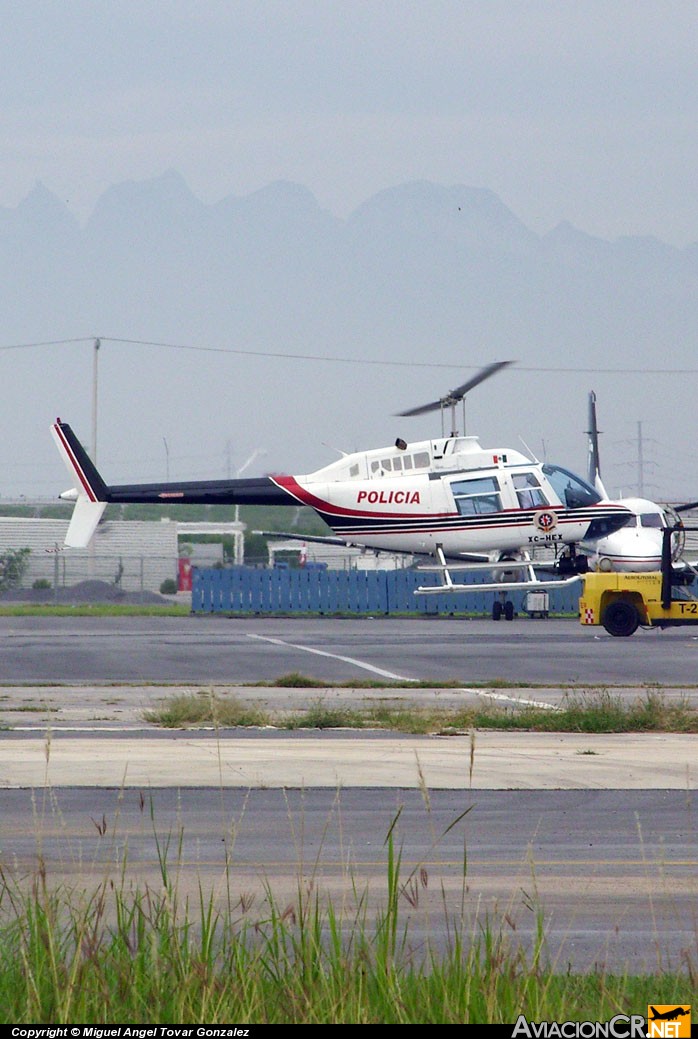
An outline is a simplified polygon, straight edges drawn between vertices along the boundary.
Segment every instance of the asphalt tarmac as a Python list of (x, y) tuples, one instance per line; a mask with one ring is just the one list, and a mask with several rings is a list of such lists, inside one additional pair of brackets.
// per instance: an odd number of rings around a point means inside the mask
[(212, 614), (187, 617), (0, 617), (0, 683), (102, 683), (106, 682), (237, 683), (271, 681), (292, 671), (314, 676), (329, 685), (360, 679), (401, 679), (534, 685), (667, 685), (687, 688), (698, 684), (698, 627), (639, 631), (630, 638), (613, 638), (597, 627), (586, 628), (574, 620), (461, 620), (447, 618), (407, 619), (377, 617), (372, 619), (302, 618), (226, 618)]
[[(698, 833), (695, 790), (698, 759), (696, 736), (654, 735), (598, 736), (481, 732), (445, 737), (338, 731), (290, 733), (275, 729), (164, 733), (143, 721), (143, 710), (177, 691), (216, 692), (259, 704), (279, 714), (316, 703), (352, 703), (378, 699), (447, 704), (503, 697), (513, 711), (522, 700), (556, 705), (563, 694), (557, 675), (567, 660), (567, 682), (583, 669), (582, 691), (599, 685), (628, 698), (656, 689), (659, 674), (670, 675), (667, 695), (694, 700), (696, 639), (685, 632), (644, 633), (627, 640), (596, 638), (573, 622), (349, 621), (231, 621), (219, 618), (0, 618), (0, 653), (0, 739), (0, 863), (18, 877), (30, 877), (40, 858), (51, 879), (89, 886), (110, 871), (119, 876), (127, 854), (129, 881), (157, 884), (161, 866), (157, 851), (167, 842), (182, 892), (196, 893), (200, 881), (226, 903), (232, 892), (246, 912), (264, 914), (265, 889), (289, 901), (307, 884), (345, 906), (364, 886), (377, 910), (386, 892), (386, 835), (399, 812), (395, 836), (403, 853), (403, 902), (417, 946), (426, 938), (442, 947), (458, 921), (470, 929), (486, 917), (501, 926), (508, 940), (528, 946), (543, 923), (549, 957), (561, 967), (652, 970), (698, 962)], [(337, 689), (331, 681), (431, 677), (438, 673), (464, 682), (458, 689)], [(543, 686), (470, 688), (464, 680), (496, 668), (499, 675), (540, 675)], [(245, 683), (296, 671), (328, 680), (320, 689), (254, 688)], [(652, 677), (637, 681), (645, 662)]]

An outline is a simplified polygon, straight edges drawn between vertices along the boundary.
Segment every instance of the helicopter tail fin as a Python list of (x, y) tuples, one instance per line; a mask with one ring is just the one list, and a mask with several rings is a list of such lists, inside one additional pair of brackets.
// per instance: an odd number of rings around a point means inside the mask
[(61, 494), (62, 498), (76, 502), (65, 539), (66, 547), (84, 548), (89, 544), (109, 500), (109, 490), (84, 448), (68, 424), (58, 419), (51, 427), (52, 435), (68, 471), (75, 480), (75, 487)]

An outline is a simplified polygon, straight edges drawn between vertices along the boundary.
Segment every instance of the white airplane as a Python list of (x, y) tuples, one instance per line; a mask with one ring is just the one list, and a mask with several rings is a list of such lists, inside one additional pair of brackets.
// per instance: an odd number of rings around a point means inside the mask
[[(587, 558), (577, 546), (612, 534), (631, 518), (627, 506), (608, 500), (590, 484), (563, 467), (532, 460), (514, 449), (482, 447), (476, 436), (461, 436), (454, 428), (449, 435), (409, 444), (398, 438), (393, 446), (349, 454), (314, 472), (303, 475), (274, 475), (249, 479), (109, 485), (103, 480), (70, 426), (58, 419), (51, 432), (76, 487), (60, 495), (76, 502), (64, 544), (70, 547), (87, 546), (108, 503), (305, 505), (315, 510), (334, 532), (334, 538), (301, 536), (303, 541), (321, 541), (434, 557), (444, 583), (441, 587), (419, 589), (426, 594), (464, 588), (481, 591), (555, 587), (577, 580), (588, 568)], [(455, 421), (455, 408), (469, 390), (511, 362), (495, 362), (438, 401), (401, 413), (406, 416), (449, 407)], [(537, 580), (529, 553), (540, 545), (554, 549), (555, 580)], [(491, 584), (457, 585), (450, 572), (462, 569), (488, 570), (500, 577)]]
[[(663, 530), (669, 526), (674, 527), (680, 523), (679, 513), (695, 507), (695, 502), (673, 507), (659, 504), (646, 498), (631, 497), (618, 499), (632, 514), (621, 528), (593, 542), (584, 539), (580, 546), (588, 555), (591, 568), (603, 572), (643, 572), (661, 570), (662, 558)], [(587, 479), (604, 499), (608, 497), (601, 475), (595, 393), (591, 391), (589, 395), (588, 465)], [(686, 565), (681, 559), (684, 541), (679, 530), (672, 538), (672, 560), (676, 568), (681, 569)]]

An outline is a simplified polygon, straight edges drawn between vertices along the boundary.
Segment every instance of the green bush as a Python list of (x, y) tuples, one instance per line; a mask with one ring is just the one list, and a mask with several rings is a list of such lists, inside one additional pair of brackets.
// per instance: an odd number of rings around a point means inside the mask
[(9, 550), (0, 556), (0, 591), (21, 587), (23, 577), (28, 565), (28, 557), (31, 551), (29, 547), (16, 550)]
[(164, 595), (169, 595), (177, 593), (177, 585), (174, 579), (168, 578), (163, 581), (160, 586), (160, 593)]

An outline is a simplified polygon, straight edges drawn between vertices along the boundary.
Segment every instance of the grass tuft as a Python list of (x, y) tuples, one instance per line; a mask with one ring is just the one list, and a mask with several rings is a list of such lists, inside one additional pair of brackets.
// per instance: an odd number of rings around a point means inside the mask
[(281, 676), (275, 680), (274, 685), (281, 687), (298, 688), (316, 688), (327, 687), (327, 683), (322, 680), (315, 679), (304, 675), (298, 672), (294, 672)]
[(233, 696), (206, 692), (176, 695), (164, 700), (160, 706), (144, 712), (144, 720), (167, 728), (261, 726), (276, 726), (288, 729), (317, 728), (381, 729), (409, 734), (457, 734), (480, 729), (581, 733), (656, 732), (698, 733), (698, 713), (687, 700), (669, 700), (656, 690), (647, 691), (642, 697), (626, 701), (619, 695), (603, 690), (595, 693), (565, 694), (560, 709), (552, 710), (529, 705), (477, 705), (463, 708), (395, 707), (382, 703), (359, 705), (355, 708), (327, 706), (321, 699), (293, 710), (275, 712), (246, 706)]
[[(526, 947), (517, 941), (515, 923), (507, 913), (471, 916), (462, 899), (455, 911), (445, 904), (447, 943), (437, 948), (423, 935), (417, 911), (431, 884), (427, 868), (418, 865), (405, 877), (397, 826), (401, 810), (396, 813), (384, 841), (385, 858), (382, 890), (360, 888), (354, 878), (340, 905), (321, 893), (315, 879), (298, 878), (295, 897), (278, 899), (267, 882), (259, 902), (234, 891), (234, 864), (228, 860), (220, 898), (201, 883), (186, 897), (179, 888), (183, 835), (158, 837), (150, 807), (160, 884), (138, 884), (128, 879), (126, 861), (88, 888), (52, 882), (43, 858), (30, 877), (18, 876), (0, 865), (0, 1023), (94, 1023), (261, 1024), (511, 1024), (522, 1014), (532, 1021), (610, 1020), (615, 1014), (652, 1003), (681, 1004), (695, 978), (695, 965), (688, 961), (686, 970), (650, 975), (557, 972), (547, 960), (543, 908), (530, 901), (538, 925)], [(448, 826), (449, 831), (469, 810)]]
[(224, 698), (211, 693), (202, 692), (197, 694), (179, 694), (166, 699), (161, 707), (144, 711), (143, 716), (146, 721), (159, 725), (165, 728), (212, 727), (219, 728), (264, 726), (267, 722), (266, 715), (260, 711), (243, 705), (233, 695)]

